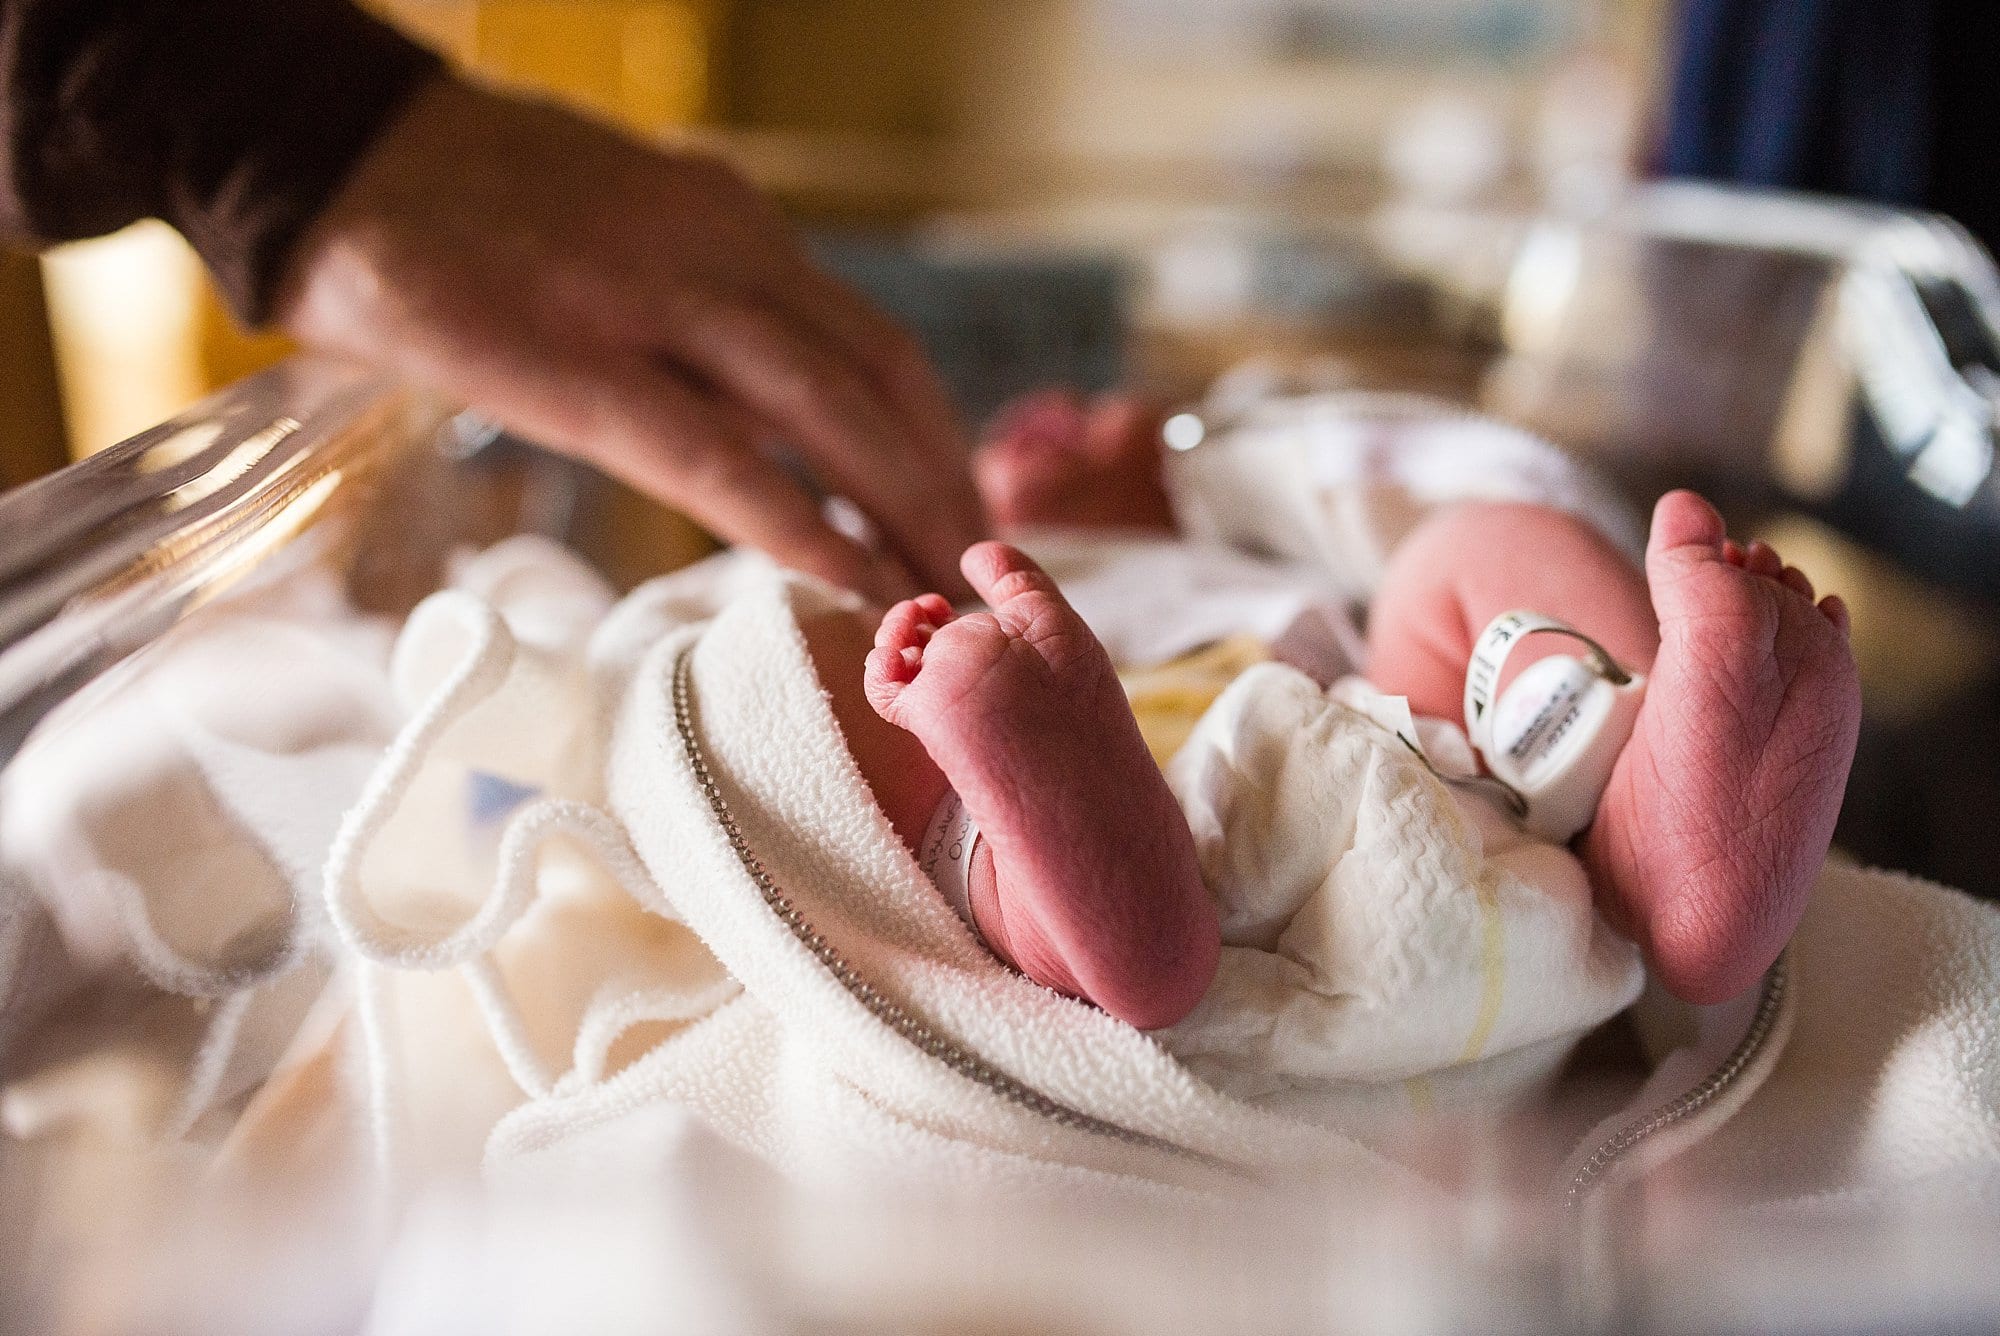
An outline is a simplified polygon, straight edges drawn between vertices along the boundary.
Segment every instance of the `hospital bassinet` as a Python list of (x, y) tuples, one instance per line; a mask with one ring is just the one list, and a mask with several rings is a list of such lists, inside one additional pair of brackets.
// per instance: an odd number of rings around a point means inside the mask
[[(1254, 277), (1259, 262), (1326, 278), (1323, 289), (1280, 281), (1291, 326), (1315, 322), (1355, 358), (1369, 389), (1446, 389), (1584, 452), (1637, 489), (1700, 481), (1744, 509), (1788, 506), (1827, 521), (1938, 583), (1981, 597), (2000, 593), (2000, 487), (1992, 476), (2000, 374), (2000, 282), (1974, 243), (1936, 219), (1798, 199), (1671, 187), (1641, 195), (1589, 221), (1499, 216), (1408, 216), (1322, 238), (1268, 230), (1238, 237)], [(233, 387), (176, 419), (0, 500), (0, 755), (62, 743), (61, 724), (145, 671), (160, 637), (305, 575), (334, 572), (355, 609), (398, 619), (440, 583), (452, 551), (526, 531), (557, 538), (624, 583), (692, 558), (703, 549), (694, 531), (587, 470), (499, 433), (474, 417), (365, 372), (302, 359)], [(1695, 1243), (1600, 1259), (1599, 1292), (1616, 1327), (1750, 1326), (1802, 1297), (1774, 1274), (1714, 1262)], [(1499, 1314), (1530, 1327), (1573, 1320), (1565, 1288), (1503, 1248), (1413, 1261), (1412, 1280), (1431, 1296), (1413, 1325), (1449, 1329)], [(28, 1312), (80, 1312), (45, 1283), (142, 1285), (137, 1269), (108, 1280), (64, 1273), (36, 1219), (36, 1178), (19, 1146), (0, 1141), (0, 1181), (7, 1184), (0, 1277)], [(1937, 1271), (1918, 1279), (1882, 1263), (1869, 1238), (1782, 1240), (1871, 1267), (1872, 1304), (1819, 1318), (1867, 1327), (1906, 1301), (1925, 1313), (1994, 1299), (1954, 1268), (1965, 1237), (1933, 1255)], [(991, 324), (952, 338), (950, 310), (919, 319), (981, 402), (1057, 371), (1015, 351), (1045, 352), (1059, 306), (1013, 330)], [(0, 1081), (23, 1062), (22, 1029), (40, 1004), (37, 955), (55, 949), (46, 927), (29, 923), (0, 942)], [(1223, 398), (1193, 409), (1191, 444), (1247, 491), (1294, 486), (1231, 463), (1232, 404)], [(1082, 379), (1106, 380), (1105, 285), (1098, 277), (1071, 343), (1087, 353)], [(1229, 1288), (1177, 1295), (1172, 1311), (1230, 1322)], [(933, 296), (974, 263), (991, 273), (995, 257), (927, 256)], [(1235, 534), (1247, 548), (1286, 548), (1283, 535)], [(907, 306), (911, 294), (875, 273), (875, 285)], [(1322, 292), (1316, 312), (1297, 309), (1300, 290)], [(1076, 1330), (1124, 1329), (1078, 1316)]]

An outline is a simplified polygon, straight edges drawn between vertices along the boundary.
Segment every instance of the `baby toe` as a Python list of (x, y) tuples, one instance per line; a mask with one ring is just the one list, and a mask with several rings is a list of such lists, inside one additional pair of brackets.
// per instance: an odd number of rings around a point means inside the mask
[(1656, 553), (1691, 547), (1704, 548), (1712, 552), (1724, 546), (1725, 533), (1722, 518), (1712, 505), (1697, 493), (1686, 490), (1676, 490), (1661, 497), (1654, 508), (1649, 547)]
[(1007, 543), (988, 541), (969, 548), (961, 560), (961, 569), (969, 581), (990, 607), (998, 607), (1009, 600), (1030, 592), (1055, 593), (1054, 582), (1024, 553)]
[(866, 661), (865, 672), (870, 679), (877, 678), (890, 683), (905, 683), (912, 679), (921, 666), (922, 651), (914, 647), (884, 646), (871, 651)]
[(1838, 594), (1830, 594), (1820, 601), (1818, 606), (1823, 615), (1845, 636), (1851, 632), (1851, 614), (1844, 600)]
[(1796, 567), (1787, 565), (1782, 568), (1779, 578), (1780, 582), (1810, 603), (1816, 600), (1816, 592), (1809, 578)]
[(900, 703), (905, 689), (915, 678), (921, 666), (921, 652), (881, 647), (871, 651), (864, 665), (863, 684), (864, 694), (873, 709), (891, 724), (900, 724)]
[(915, 602), (925, 615), (925, 620), (933, 627), (941, 627), (950, 621), (956, 615), (950, 602), (941, 595), (931, 593), (920, 596)]
[(1753, 541), (1745, 551), (1744, 568), (1754, 574), (1775, 580), (1779, 578), (1785, 565), (1774, 549), (1763, 541)]
[(919, 643), (927, 639), (932, 629), (926, 610), (918, 600), (904, 600), (891, 608), (878, 627), (874, 644), (881, 648), (896, 648)]

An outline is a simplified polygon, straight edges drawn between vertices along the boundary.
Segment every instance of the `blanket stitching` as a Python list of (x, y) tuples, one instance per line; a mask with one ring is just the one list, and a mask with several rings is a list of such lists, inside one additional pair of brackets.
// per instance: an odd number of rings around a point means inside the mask
[(731, 848), (767, 906), (838, 983), (886, 1027), (920, 1051), (1001, 1098), (1057, 1124), (1237, 1172), (1221, 1160), (1155, 1136), (1092, 1116), (1020, 1081), (959, 1046), (881, 992), (859, 974), (809, 922), (768, 873), (743, 834), (727, 804), (696, 735), (692, 701), (690, 644), (679, 649), (672, 671), (672, 710), (688, 767)]

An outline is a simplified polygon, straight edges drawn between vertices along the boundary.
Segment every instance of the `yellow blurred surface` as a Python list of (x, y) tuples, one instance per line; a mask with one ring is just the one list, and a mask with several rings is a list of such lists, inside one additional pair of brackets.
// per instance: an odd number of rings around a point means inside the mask
[(148, 220), (105, 237), (58, 247), (44, 254), (42, 266), (71, 451), (79, 457), (115, 443), (178, 412), (205, 392), (201, 340), (205, 277), (193, 252), (166, 224)]
[(1759, 526), (1749, 536), (1766, 542), (1807, 575), (1821, 594), (1838, 593), (1848, 605), (1852, 619), (1852, 640), (1870, 718), (1897, 725), (1929, 717), (1987, 681), (2000, 664), (2000, 633), (1987, 606), (1924, 583), (1885, 558), (1805, 516), (1786, 513)]
[(714, 38), (723, 8), (719, 0), (374, 0), (372, 7), (451, 56), (460, 65), (497, 82), (538, 90), (647, 133), (697, 121), (709, 108)]

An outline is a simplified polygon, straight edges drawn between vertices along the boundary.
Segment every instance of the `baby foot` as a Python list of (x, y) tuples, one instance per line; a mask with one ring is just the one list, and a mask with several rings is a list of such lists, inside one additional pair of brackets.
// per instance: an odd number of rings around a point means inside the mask
[(1654, 971), (1672, 992), (1695, 1003), (1721, 1001), (1749, 987), (1770, 965), (1796, 928), (1831, 841), (1857, 739), (1861, 704), (1846, 607), (1836, 595), (1817, 602), (1808, 579), (1761, 542), (1744, 549), (1725, 539), (1723, 520), (1706, 501), (1688, 491), (1664, 496), (1655, 512), (1646, 570), (1662, 639), (1634, 736), (1620, 757), (1582, 851), (1622, 926), (1643, 946)]
[(1172, 531), (1175, 523), (1163, 482), (1159, 413), (1135, 399), (1108, 395), (1087, 406), (1073, 391), (1049, 390), (1019, 400), (999, 414), (975, 459), (975, 475), (990, 515), (1001, 530), (1041, 525)]
[(864, 689), (880, 716), (915, 735), (960, 795), (992, 853), (972, 866), (971, 903), (980, 931), (996, 951), (1037, 982), (1089, 1000), (1141, 1029), (1170, 1025), (1192, 1009), (1212, 980), (1219, 954), (1218, 924), (1184, 819), (1146, 749), (1105, 650), (1043, 572), (1015, 548), (988, 542), (967, 550), (961, 569), (993, 611), (957, 616), (936, 594), (897, 605), (884, 618), (866, 666)]

